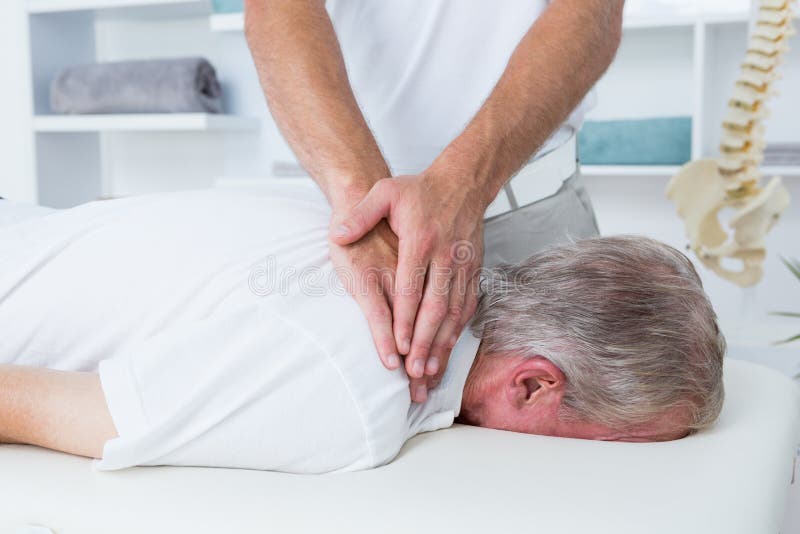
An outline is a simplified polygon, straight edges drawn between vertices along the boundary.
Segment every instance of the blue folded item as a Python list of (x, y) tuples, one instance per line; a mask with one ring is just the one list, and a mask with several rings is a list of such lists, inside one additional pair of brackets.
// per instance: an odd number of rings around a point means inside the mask
[(581, 162), (587, 165), (681, 165), (691, 160), (692, 119), (688, 117), (672, 117), (634, 120), (586, 121), (578, 137)]
[(243, 0), (213, 0), (213, 8), (215, 13), (234, 13), (243, 12), (244, 7), (243, 4)]

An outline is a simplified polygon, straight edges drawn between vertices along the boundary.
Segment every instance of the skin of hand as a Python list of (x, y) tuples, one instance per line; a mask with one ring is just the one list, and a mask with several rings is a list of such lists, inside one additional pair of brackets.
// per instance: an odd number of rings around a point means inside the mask
[[(337, 218), (332, 225), (331, 239), (335, 246), (356, 246), (376, 228), (387, 221), (394, 234), (398, 236), (398, 261), (392, 301), (394, 313), (394, 338), (401, 353), (407, 355), (405, 361), (406, 371), (411, 380), (411, 395), (414, 402), (425, 402), (428, 389), (438, 385), (458, 337), (476, 309), (478, 276), (483, 256), (483, 216), (488, 203), (483, 186), (444, 176), (436, 169), (430, 169), (423, 174), (384, 179), (377, 182), (366, 196), (343, 218)], [(371, 318), (383, 321), (384, 317)]]
[(392, 327), (393, 321), (392, 307), (398, 254), (398, 239), (386, 221), (381, 221), (365, 232), (362, 238), (350, 244), (330, 243), (330, 256), (339, 280), (347, 291), (357, 302), (368, 321), (374, 342), (381, 360), (388, 369), (398, 369), (401, 364), (400, 357), (396, 348)]

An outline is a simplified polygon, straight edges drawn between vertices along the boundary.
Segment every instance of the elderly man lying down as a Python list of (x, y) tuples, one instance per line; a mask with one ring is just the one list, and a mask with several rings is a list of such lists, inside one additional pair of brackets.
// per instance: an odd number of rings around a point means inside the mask
[[(410, 402), (406, 372), (383, 367), (376, 353), (367, 322), (331, 267), (327, 237), (330, 213), (320, 193), (297, 186), (276, 187), (262, 192), (194, 191), (92, 203), (0, 226), (0, 441), (27, 443), (100, 459), (98, 469), (110, 470), (139, 465), (219, 466), (308, 473), (366, 469), (390, 462), (412, 435), (449, 427), (454, 421), (517, 432), (600, 440), (653, 441), (678, 439), (715, 421), (724, 396), (721, 375), (724, 342), (695, 270), (683, 254), (658, 242), (636, 236), (593, 239), (545, 250), (519, 265), (494, 270), (486, 279), (472, 330), (461, 335), (440, 386), (421, 405)], [(0, 200), (0, 215), (13, 213), (14, 205)]]

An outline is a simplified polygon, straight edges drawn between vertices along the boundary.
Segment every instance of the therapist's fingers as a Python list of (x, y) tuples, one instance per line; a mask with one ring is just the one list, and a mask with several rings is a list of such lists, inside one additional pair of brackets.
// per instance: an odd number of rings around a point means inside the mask
[(331, 225), (330, 234), (331, 240), (340, 245), (346, 245), (356, 242), (369, 232), (383, 219), (388, 216), (394, 194), (394, 185), (391, 179), (382, 179), (375, 183), (367, 195), (346, 214)]
[[(457, 294), (455, 289), (450, 293), (453, 298), (460, 300), (459, 294), (464, 295), (461, 307), (462, 312), (460, 317), (456, 317), (455, 309), (458, 308), (458, 304), (451, 305), (452, 312), (448, 317), (437, 335), (431, 353), (431, 358), (438, 358), (439, 362), (437, 371), (428, 372), (427, 383), (428, 389), (434, 389), (439, 385), (449, 361), (450, 357), (459, 337), (474, 315), (477, 308), (480, 278), (479, 273), (475, 271), (468, 282), (462, 286), (460, 281), (454, 281), (459, 292)], [(471, 273), (467, 270), (456, 276), (469, 277)]]
[(462, 329), (474, 316), (477, 310), (480, 292), (480, 272), (476, 271), (472, 275), (466, 289), (466, 295), (464, 309), (464, 315), (462, 318)]
[(428, 392), (427, 380), (424, 378), (410, 378), (409, 384), (411, 400), (416, 403), (423, 403), (427, 400)]
[(389, 302), (380, 285), (374, 282), (365, 283), (363, 290), (357, 290), (356, 299), (369, 324), (372, 337), (380, 358), (385, 367), (390, 370), (394, 370), (400, 367), (401, 361), (396, 345), (392, 325), (392, 314)]
[(468, 285), (465, 273), (458, 272), (453, 280), (453, 286), (450, 292), (448, 310), (443, 322), (435, 335), (424, 373), (429, 376), (439, 375), (447, 366), (451, 352), (464, 325), (465, 305), (466, 305)]
[[(399, 241), (399, 250), (397, 267), (393, 308), (394, 328), (395, 339), (399, 352), (404, 355), (408, 354), (411, 348), (411, 344), (417, 312), (421, 298), (429, 263), (427, 252), (413, 237), (405, 239), (401, 237)], [(409, 371), (409, 376), (422, 376), (421, 372), (417, 374)]]
[(429, 360), (435, 337), (447, 317), (450, 300), (451, 282), (453, 275), (450, 259), (445, 257), (433, 262), (428, 272), (422, 299), (417, 312), (411, 344), (411, 349), (406, 359), (406, 369), (409, 375), (415, 377), (422, 377), (428, 369), (428, 374), (435, 374), (439, 369), (439, 363), (437, 359)]

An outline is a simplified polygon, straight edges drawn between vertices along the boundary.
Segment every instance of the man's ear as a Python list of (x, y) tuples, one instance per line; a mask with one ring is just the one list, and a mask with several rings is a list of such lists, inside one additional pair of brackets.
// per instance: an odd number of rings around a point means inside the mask
[(548, 359), (540, 356), (526, 358), (513, 369), (509, 392), (512, 397), (511, 402), (520, 407), (526, 404), (532, 404), (544, 401), (559, 403), (566, 384), (566, 377), (560, 369)]

